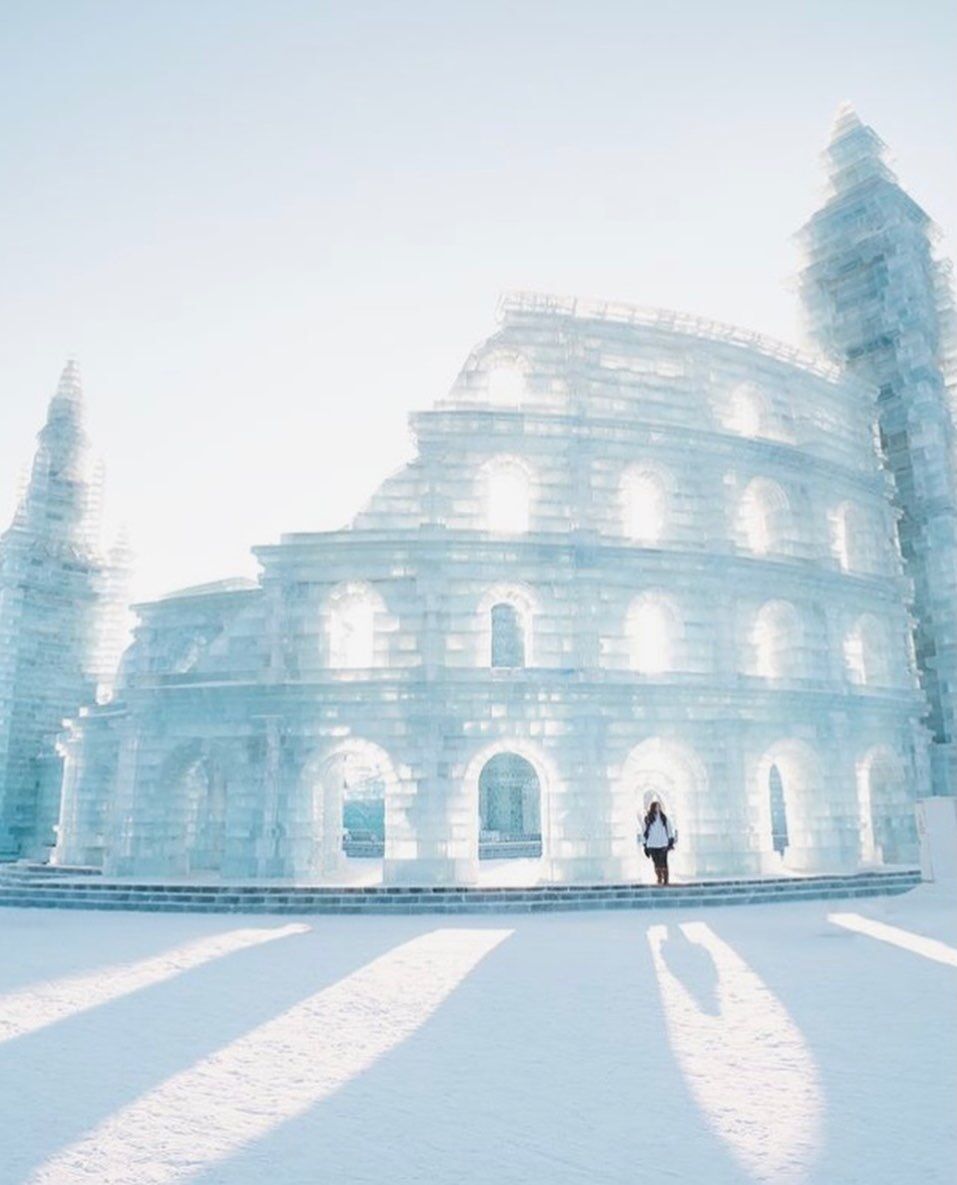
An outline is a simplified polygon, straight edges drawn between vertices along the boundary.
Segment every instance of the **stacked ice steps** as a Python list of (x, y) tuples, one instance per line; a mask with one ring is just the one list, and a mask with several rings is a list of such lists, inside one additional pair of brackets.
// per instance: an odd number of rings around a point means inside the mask
[(15, 865), (0, 871), (0, 906), (49, 908), (262, 914), (391, 914), (533, 912), (714, 906), (893, 895), (906, 892), (921, 882), (920, 870), (910, 868), (842, 875), (731, 880), (676, 884), (663, 888), (645, 884), (552, 885), (490, 888), (369, 886), (355, 887), (252, 883), (228, 884), (105, 880), (89, 870), (72, 869), (59, 875)]

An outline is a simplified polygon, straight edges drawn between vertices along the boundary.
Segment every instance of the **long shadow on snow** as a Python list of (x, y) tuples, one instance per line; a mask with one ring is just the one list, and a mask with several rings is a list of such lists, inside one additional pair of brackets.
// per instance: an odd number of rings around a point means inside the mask
[(1, 908), (0, 913), (0, 949), (16, 953), (16, 959), (4, 959), (0, 965), (0, 994), (24, 989), (33, 984), (91, 972), (108, 965), (144, 960), (184, 944), (243, 926), (258, 928), (299, 920), (198, 914), (140, 913), (121, 911), (25, 909)]
[(402, 919), (383, 926), (380, 918), (229, 918), (235, 926), (279, 926), (302, 919), (312, 931), (231, 953), (171, 979), (139, 990), (0, 1045), (0, 1112), (4, 1117), (4, 1147), (0, 1165), (0, 1185), (20, 1185), (32, 1169), (146, 1091), (404, 941), (435, 928), (435, 919)]
[(957, 1149), (953, 1135), (952, 1104), (957, 1091), (957, 1065), (951, 1052), (957, 1025), (957, 997), (953, 970), (863, 935), (849, 933), (827, 922), (827, 912), (847, 910), (880, 916), (880, 907), (858, 901), (831, 900), (790, 906), (772, 905), (702, 911), (693, 919), (707, 922), (718, 936), (735, 949), (787, 1009), (818, 1066), (825, 1103), (823, 1142), (813, 1178), (814, 1182), (867, 1181), (869, 1185), (898, 1185), (902, 1180), (921, 1181), (923, 1185), (952, 1185)]
[[(490, 953), (414, 1035), (327, 1099), (190, 1179), (192, 1185), (260, 1185), (269, 1178), (291, 1185), (316, 1181), (349, 1183), (390, 1181), (390, 1185), (526, 1185), (537, 1180), (552, 1185), (621, 1185), (700, 1180), (704, 1164), (709, 1185), (742, 1185), (746, 1178), (702, 1118), (675, 1063), (665, 1028), (645, 931), (658, 917), (592, 914), (529, 919), (497, 917), (495, 924), (514, 928), (514, 935)], [(699, 994), (708, 992), (707, 976), (695, 965)]]

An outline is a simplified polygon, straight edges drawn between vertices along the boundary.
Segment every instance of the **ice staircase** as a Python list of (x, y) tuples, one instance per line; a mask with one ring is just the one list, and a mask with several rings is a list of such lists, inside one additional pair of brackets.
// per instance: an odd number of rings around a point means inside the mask
[(259, 914), (378, 914), (538, 912), (622, 909), (650, 909), (757, 904), (822, 899), (843, 899), (901, 894), (916, 886), (922, 878), (919, 869), (904, 868), (839, 875), (729, 880), (674, 884), (663, 889), (645, 884), (544, 885), (519, 887), (339, 887), (275, 883), (198, 883), (103, 879), (95, 869), (53, 869), (45, 866), (16, 864), (0, 867), (0, 906), (80, 909)]

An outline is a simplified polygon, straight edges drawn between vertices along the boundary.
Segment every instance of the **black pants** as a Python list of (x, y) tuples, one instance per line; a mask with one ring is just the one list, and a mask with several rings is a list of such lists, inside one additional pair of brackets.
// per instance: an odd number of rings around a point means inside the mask
[(649, 852), (651, 856), (657, 877), (659, 883), (668, 883), (668, 858), (669, 850), (666, 846), (661, 848), (649, 848)]

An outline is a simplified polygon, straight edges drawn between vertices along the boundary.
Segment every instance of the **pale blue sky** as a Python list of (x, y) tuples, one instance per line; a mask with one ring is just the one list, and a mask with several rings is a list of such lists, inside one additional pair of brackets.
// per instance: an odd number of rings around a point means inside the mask
[(188, 583), (255, 571), (247, 549), (287, 531), (340, 526), (409, 451), (406, 415), (444, 392), (471, 347), (493, 329), (495, 300), (503, 288), (526, 287), (679, 307), (796, 340), (793, 234), (820, 197), (819, 158), (836, 105), (847, 97), (890, 144), (902, 181), (949, 235), (957, 221), (954, 60), (957, 49), (957, 6), (950, 0), (736, 0), (380, 3), (267, 0), (2, 0), (0, 7), (0, 509), (9, 516), (16, 482), (66, 354), (81, 359), (94, 444), (107, 463), (110, 515), (127, 522), (138, 557), (135, 593), (142, 598)]

